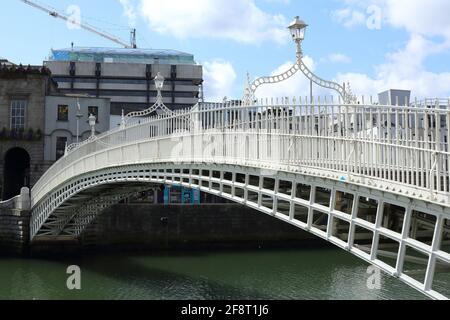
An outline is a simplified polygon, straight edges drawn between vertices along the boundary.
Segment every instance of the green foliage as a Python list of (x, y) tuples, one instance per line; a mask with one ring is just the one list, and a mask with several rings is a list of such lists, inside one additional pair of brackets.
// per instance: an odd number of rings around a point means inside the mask
[(8, 134), (8, 129), (6, 127), (2, 127), (4, 128), (0, 131), (0, 140), (5, 140), (7, 138)]
[(26, 140), (31, 141), (33, 140), (34, 136), (34, 130), (31, 128), (30, 128), (27, 133), (26, 136)]
[(37, 140), (41, 140), (43, 136), (41, 129), (37, 129), (36, 133), (35, 134), (35, 139)]
[(17, 129), (10, 129), (5, 127), (4, 126), (0, 132), (0, 141), (38, 141), (42, 139), (43, 135), (41, 129), (37, 129), (36, 132), (34, 129), (30, 128), (27, 130), (21, 129), (15, 130)]

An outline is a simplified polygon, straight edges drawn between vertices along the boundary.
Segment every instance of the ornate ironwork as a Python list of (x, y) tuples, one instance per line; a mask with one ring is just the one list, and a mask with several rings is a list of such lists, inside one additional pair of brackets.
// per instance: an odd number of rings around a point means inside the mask
[(155, 84), (157, 91), (157, 95), (155, 104), (145, 110), (141, 111), (136, 111), (129, 113), (125, 117), (122, 110), (122, 118), (121, 127), (124, 128), (127, 124), (130, 119), (134, 118), (138, 118), (142, 117), (149, 116), (159, 109), (164, 113), (168, 115), (174, 115), (174, 112), (167, 107), (164, 103), (161, 91), (163, 87), (164, 78), (159, 72), (155, 78)]
[(160, 92), (158, 94), (156, 103), (149, 108), (145, 110), (141, 111), (135, 111), (128, 114), (124, 117), (125, 126), (126, 125), (130, 119), (142, 117), (149, 116), (159, 109), (160, 109), (166, 114), (172, 115), (174, 114), (172, 110), (171, 110), (164, 104), (162, 96)]
[(82, 146), (94, 141), (97, 140), (97, 136), (93, 135), (92, 134), (89, 138), (79, 143), (74, 143), (67, 146), (65, 150), (65, 156), (69, 154), (73, 151), (77, 149)]
[(303, 60), (303, 54), (301, 46), (302, 39), (295, 39), (297, 47), (297, 61), (290, 69), (283, 73), (278, 75), (261, 77), (246, 86), (244, 99), (244, 103), (247, 105), (251, 104), (254, 99), (256, 90), (262, 85), (279, 83), (287, 80), (293, 76), (299, 71), (300, 71), (310, 80), (321, 87), (336, 91), (342, 99), (345, 104), (352, 104), (356, 103), (357, 99), (353, 94), (350, 88), (350, 84), (342, 85), (332, 81), (325, 80), (314, 74), (306, 65)]

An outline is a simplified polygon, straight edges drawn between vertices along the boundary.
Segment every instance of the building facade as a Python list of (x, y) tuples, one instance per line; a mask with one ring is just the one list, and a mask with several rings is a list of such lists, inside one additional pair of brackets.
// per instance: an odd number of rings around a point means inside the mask
[(52, 95), (46, 97), (45, 102), (44, 160), (54, 162), (63, 156), (65, 151), (65, 146), (73, 143), (80, 142), (88, 138), (91, 133), (91, 128), (89, 125), (89, 115), (92, 114), (97, 118), (95, 129), (96, 133), (101, 133), (109, 130), (110, 122), (110, 100), (106, 98), (101, 98), (77, 96)]
[(391, 105), (406, 106), (410, 105), (411, 101), (411, 91), (409, 90), (405, 90), (389, 89), (389, 90), (379, 93), (378, 96), (379, 104), (382, 105)]
[(5, 59), (0, 60), (0, 198), (8, 199), (18, 194), (23, 186), (31, 187), (52, 164), (64, 155), (66, 145), (83, 141), (92, 133), (87, 119), (92, 112), (97, 118), (95, 132), (101, 133), (117, 126), (121, 121), (122, 109), (125, 113), (146, 109), (156, 102), (157, 92), (153, 81), (158, 72), (166, 79), (162, 92), (164, 103), (171, 109), (187, 108), (195, 105), (198, 101), (202, 79), (202, 67), (196, 64), (192, 55), (172, 50), (146, 50), (80, 48), (74, 49), (52, 51), (49, 61), (44, 62), (44, 67), (27, 67), (17, 66)]
[(50, 71), (44, 67), (26, 67), (2, 64), (0, 68), (0, 190), (0, 198), (8, 199), (19, 194), (21, 187), (33, 185), (48, 168), (52, 164), (44, 160), (45, 97), (57, 87), (51, 79)]
[(5, 66), (14, 66), (15, 64), (2, 57), (0, 57), (0, 65)]
[(122, 110), (126, 113), (143, 110), (155, 103), (157, 93), (153, 79), (159, 71), (165, 79), (164, 87), (162, 91), (164, 103), (171, 109), (177, 109), (191, 107), (198, 102), (203, 77), (202, 66), (195, 63), (193, 55), (173, 50), (114, 49), (100, 48), (72, 48), (74, 49), (52, 50), (49, 60), (43, 63), (52, 71), (53, 79), (58, 83), (59, 91), (64, 94), (87, 94), (95, 97), (111, 99), (111, 112), (113, 126), (120, 121)]

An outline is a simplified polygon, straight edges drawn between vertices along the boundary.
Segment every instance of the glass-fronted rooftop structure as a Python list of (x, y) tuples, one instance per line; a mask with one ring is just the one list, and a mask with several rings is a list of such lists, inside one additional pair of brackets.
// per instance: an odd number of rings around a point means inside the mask
[(144, 49), (132, 49), (110, 48), (85, 48), (75, 47), (75, 48), (51, 50), (49, 61), (63, 61), (86, 62), (115, 63), (127, 63), (150, 64), (191, 65), (195, 65), (194, 55), (174, 50)]

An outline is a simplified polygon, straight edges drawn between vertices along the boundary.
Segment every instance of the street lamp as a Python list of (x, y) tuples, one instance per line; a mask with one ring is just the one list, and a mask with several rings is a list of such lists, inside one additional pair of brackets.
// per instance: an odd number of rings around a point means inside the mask
[[(282, 82), (290, 78), (300, 71), (310, 80), (311, 84), (314, 83), (321, 87), (333, 90), (337, 92), (346, 104), (351, 104), (356, 102), (356, 98), (352, 93), (349, 86), (343, 85), (330, 81), (324, 80), (316, 75), (307, 67), (303, 61), (303, 54), (301, 46), (302, 43), (305, 38), (306, 31), (308, 24), (306, 23), (297, 16), (288, 28), (291, 36), (297, 47), (297, 57), (296, 62), (289, 70), (282, 74), (268, 77), (262, 77), (257, 79), (251, 83), (248, 80), (248, 84), (245, 90), (244, 103), (248, 105), (252, 104), (255, 99), (255, 93), (258, 88), (259, 87), (265, 84), (270, 84)], [(311, 95), (311, 101), (312, 99), (312, 93)]]
[(96, 118), (93, 114), (90, 114), (89, 119), (89, 124), (91, 128), (91, 137), (94, 137), (95, 136), (95, 132)]
[(170, 115), (174, 113), (170, 109), (166, 107), (163, 101), (162, 91), (164, 84), (165, 79), (159, 71), (154, 79), (155, 87), (157, 91), (157, 95), (155, 104), (149, 108), (145, 110), (132, 112), (126, 115), (126, 117), (122, 111), (121, 129), (124, 129), (129, 119), (136, 117), (142, 117), (150, 115), (157, 110), (160, 109), (166, 114)]
[[(157, 91), (156, 104), (157, 108), (158, 106), (162, 106), (164, 105), (163, 103), (162, 90), (164, 86), (164, 83), (165, 79), (161, 74), (159, 71), (154, 79), (155, 85)], [(157, 109), (156, 107), (155, 111)]]
[(301, 42), (305, 39), (306, 28), (309, 26), (302, 20), (300, 20), (299, 16), (297, 16), (288, 28), (290, 31), (292, 38), (297, 45), (297, 53), (301, 58), (302, 56)]
[(163, 88), (164, 83), (165, 79), (161, 74), (159, 71), (154, 79), (156, 90), (157, 88), (158, 93), (161, 93), (161, 91)]
[[(77, 104), (78, 108), (76, 116), (77, 118), (77, 142), (69, 145), (68, 144), (66, 140), (65, 152), (65, 156), (70, 152), (72, 151), (80, 145), (79, 140), (79, 120), (84, 116), (81, 112), (80, 103), (79, 105), (79, 101), (77, 98)], [(90, 138), (86, 141), (92, 140), (95, 136), (95, 127), (97, 120), (95, 115), (91, 114), (90, 114), (88, 118), (88, 123), (91, 128), (91, 134)]]
[(82, 112), (81, 114), (81, 109), (79, 101), (79, 98), (77, 98), (77, 112), (76, 116), (77, 120), (77, 138), (76, 142), (79, 143), (79, 124), (80, 120), (83, 116)]

